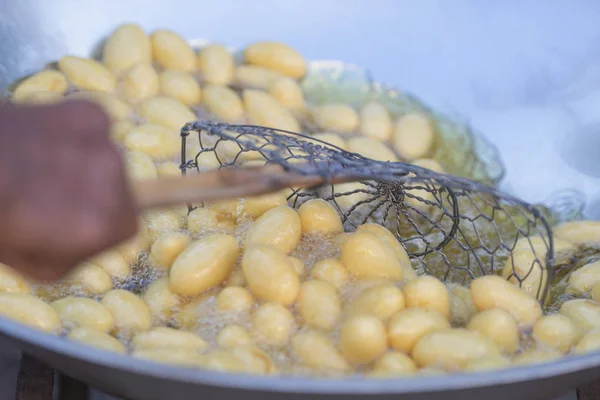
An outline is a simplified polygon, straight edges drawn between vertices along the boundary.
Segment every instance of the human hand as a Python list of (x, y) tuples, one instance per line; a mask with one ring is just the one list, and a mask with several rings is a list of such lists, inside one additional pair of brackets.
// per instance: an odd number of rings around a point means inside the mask
[(109, 118), (99, 106), (86, 101), (70, 101), (54, 105), (19, 107), (8, 105), (0, 109), (0, 261), (35, 279), (50, 280), (59, 278), (80, 262), (130, 237), (135, 233), (137, 224), (136, 211), (124, 172), (124, 166), (116, 148), (109, 139)]

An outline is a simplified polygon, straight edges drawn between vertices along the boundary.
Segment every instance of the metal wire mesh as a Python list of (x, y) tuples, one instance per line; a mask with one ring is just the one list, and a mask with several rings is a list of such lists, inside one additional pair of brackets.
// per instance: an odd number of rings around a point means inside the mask
[[(320, 198), (326, 200), (338, 210), (347, 231), (354, 231), (359, 225), (370, 222), (382, 225), (392, 232), (407, 251), (415, 268), (419, 272), (433, 275), (443, 280), (465, 284), (476, 277), (489, 274), (501, 274), (521, 285), (537, 285), (525, 288), (543, 302), (546, 295), (553, 262), (552, 234), (549, 226), (538, 209), (520, 200), (479, 183), (404, 163), (375, 161), (305, 135), (265, 127), (207, 122), (194, 122), (186, 125), (182, 130), (182, 173), (200, 172), (212, 168), (234, 168), (246, 165), (278, 164), (286, 170), (307, 175), (317, 174), (327, 180), (334, 176), (349, 174), (363, 177), (360, 181), (341, 184), (328, 184), (312, 189), (290, 188), (288, 199), (290, 206), (296, 208), (309, 199)], [(528, 268), (523, 268), (523, 258), (516, 260), (515, 255), (526, 250)], [(537, 275), (539, 279), (528, 279)]]

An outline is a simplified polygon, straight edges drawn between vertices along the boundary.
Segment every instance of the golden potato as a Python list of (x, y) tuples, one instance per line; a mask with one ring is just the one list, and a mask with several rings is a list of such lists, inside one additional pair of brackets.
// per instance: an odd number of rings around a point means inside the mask
[(342, 303), (335, 288), (330, 284), (324, 281), (316, 280), (311, 280), (303, 283), (300, 287), (298, 298), (298, 310), (306, 325), (316, 328), (327, 330), (332, 330), (339, 318), (341, 313)]
[(250, 123), (294, 132), (300, 132), (300, 125), (296, 119), (278, 100), (268, 93), (253, 89), (245, 89), (242, 94), (243, 101)]
[(178, 132), (186, 123), (195, 121), (197, 119), (195, 114), (189, 107), (177, 100), (170, 97), (162, 96), (156, 96), (148, 99), (141, 103), (138, 109), (139, 114), (149, 123), (166, 127)]
[(156, 266), (169, 269), (177, 257), (188, 247), (191, 242), (191, 238), (186, 234), (179, 232), (164, 232), (157, 237), (150, 250), (149, 259)]
[(26, 325), (32, 328), (51, 333), (56, 333), (61, 327), (61, 319), (57, 312), (48, 304), (42, 300), (37, 298), (30, 294), (2, 292), (0, 295), (0, 315)]
[(252, 332), (257, 342), (263, 344), (276, 347), (282, 347), (286, 345), (294, 328), (294, 318), (291, 312), (281, 304), (269, 302), (258, 307), (251, 316)]
[(233, 123), (238, 122), (244, 118), (244, 107), (240, 96), (233, 90), (226, 86), (214, 84), (208, 84), (203, 89), (203, 102), (208, 111), (223, 121)]
[(302, 89), (296, 81), (287, 77), (282, 77), (272, 80), (269, 86), (269, 93), (282, 104), (282, 105), (291, 110), (300, 111), (304, 110), (306, 106)]
[(513, 363), (515, 366), (536, 364), (541, 363), (552, 362), (564, 356), (560, 351), (550, 347), (541, 347), (527, 350), (517, 356), (513, 359)]
[(495, 357), (500, 356), (500, 352), (493, 341), (478, 332), (465, 329), (448, 329), (444, 330), (431, 332), (421, 337), (414, 347), (411, 354), (416, 363), (422, 367), (434, 366), (435, 365), (447, 369), (464, 369), (469, 362), (486, 357)]
[(571, 319), (579, 329), (581, 334), (585, 334), (593, 329), (600, 327), (600, 303), (592, 300), (580, 299), (576, 299), (572, 300), (569, 300), (563, 303), (559, 311), (563, 315)]
[(544, 254), (535, 253), (530, 249), (521, 249), (513, 252), (506, 262), (505, 266), (502, 272), (502, 277), (508, 280), (518, 286), (524, 291), (540, 300), (544, 294), (544, 290), (548, 277), (548, 272), (545, 265)]
[(316, 233), (331, 234), (344, 232), (340, 216), (335, 208), (325, 200), (319, 199), (311, 199), (300, 206), (298, 210), (302, 226), (303, 233)]
[(299, 258), (290, 256), (289, 258), (292, 263), (293, 269), (295, 270), (299, 277), (303, 277), (305, 273), (305, 268), (304, 261), (303, 261)]
[(225, 280), (236, 264), (240, 251), (238, 243), (235, 237), (222, 234), (214, 234), (198, 240), (189, 245), (175, 260), (170, 270), (169, 276), (171, 289), (176, 293), (182, 295), (197, 295), (210, 288), (217, 286)]
[(285, 44), (277, 42), (257, 42), (245, 48), (244, 55), (246, 60), (249, 64), (256, 65), (271, 69), (292, 78), (301, 78), (306, 74), (307, 68), (307, 63), (299, 52)]
[(412, 308), (403, 310), (393, 316), (388, 323), (388, 335), (391, 346), (395, 349), (409, 354), (421, 337), (431, 332), (451, 328), (448, 320), (441, 314), (435, 311), (416, 308)]
[(217, 298), (217, 309), (224, 311), (230, 311), (249, 310), (255, 305), (255, 300), (251, 293), (243, 287), (231, 286), (223, 289), (219, 294)]
[(515, 286), (499, 276), (489, 275), (477, 278), (471, 282), (471, 293), (474, 304), (479, 311), (482, 311), (494, 308), (501, 308), (511, 313), (517, 320), (521, 324), (531, 326), (541, 317), (542, 313), (541, 307), (537, 300), (528, 293)]
[(152, 60), (151, 47), (149, 38), (139, 25), (130, 23), (121, 25), (114, 30), (106, 42), (103, 53), (103, 60), (106, 66), (115, 74), (120, 74), (139, 64), (150, 64)]
[(403, 276), (403, 267), (400, 261), (396, 256), (393, 250), (383, 241), (373, 234), (368, 232), (357, 232), (347, 236), (342, 245), (341, 254), (341, 262), (347, 269), (349, 273), (360, 278), (386, 278), (394, 280), (402, 280)]
[(123, 92), (127, 100), (132, 103), (136, 103), (155, 96), (158, 92), (159, 86), (159, 76), (153, 67), (148, 64), (140, 64), (127, 71), (123, 78)]
[(417, 366), (413, 360), (407, 355), (403, 353), (395, 351), (389, 351), (377, 360), (374, 364), (371, 374), (377, 376), (402, 376), (414, 374), (417, 370)]
[(370, 138), (381, 141), (385, 141), (390, 139), (392, 135), (392, 121), (388, 111), (383, 105), (377, 102), (370, 102), (362, 107), (360, 111), (360, 130), (362, 134)]
[(250, 65), (238, 65), (235, 70), (235, 84), (244, 88), (259, 89), (265, 91), (277, 80), (283, 76), (276, 71), (258, 66)]
[(29, 283), (16, 271), (10, 267), (0, 262), (0, 292), (17, 293), (29, 294), (31, 290)]
[(349, 318), (343, 322), (340, 332), (340, 350), (347, 360), (355, 364), (367, 364), (372, 362), (384, 354), (387, 349), (387, 333), (384, 325), (377, 317), (368, 315), (357, 315)]
[(110, 332), (114, 326), (114, 317), (108, 309), (96, 300), (83, 297), (78, 297), (68, 296), (61, 299), (54, 301), (51, 305), (60, 317), (64, 326), (68, 328), (85, 327), (94, 329), (100, 332)]
[(233, 56), (228, 49), (221, 45), (217, 44), (210, 44), (201, 50), (198, 57), (198, 68), (202, 76), (203, 81), (210, 84), (227, 85), (232, 82), (234, 75), (234, 60)]
[(107, 251), (96, 256), (90, 260), (91, 263), (101, 268), (113, 278), (121, 280), (131, 276), (132, 272), (130, 264), (119, 252), (113, 250), (111, 251)]
[(394, 148), (399, 155), (405, 160), (410, 161), (428, 156), (431, 152), (435, 143), (436, 135), (431, 121), (424, 115), (416, 113), (411, 113), (400, 117), (396, 122), (392, 138)]
[(181, 304), (181, 298), (171, 290), (168, 278), (161, 278), (152, 282), (148, 287), (142, 296), (143, 301), (146, 303), (152, 314), (153, 318), (162, 321), (169, 317), (175, 308)]
[(32, 94), (43, 92), (48, 92), (58, 95), (62, 95), (66, 92), (68, 85), (65, 75), (59, 71), (53, 70), (46, 70), (37, 73), (23, 80), (14, 90), (12, 98), (15, 102), (20, 102), (29, 99)]
[(193, 233), (197, 234), (212, 231), (227, 233), (233, 233), (235, 226), (233, 222), (228, 218), (224, 217), (218, 213), (215, 209), (203, 207), (199, 207), (190, 212), (187, 218), (188, 229)]
[(569, 287), (576, 294), (581, 295), (590, 291), (595, 284), (600, 283), (600, 262), (595, 262), (588, 264), (581, 267), (572, 272), (568, 280)]
[(118, 330), (122, 332), (132, 332), (150, 330), (152, 323), (151, 311), (144, 301), (134, 294), (128, 291), (120, 289), (114, 289), (105, 294), (101, 302), (111, 313), (115, 320), (115, 325)]
[(245, 249), (242, 259), (242, 267), (248, 286), (258, 299), (275, 302), (285, 305), (291, 305), (297, 298), (299, 291), (300, 281), (291, 261), (285, 254), (276, 248), (267, 245), (257, 244), (253, 244)]
[(133, 337), (131, 344), (134, 350), (142, 349), (165, 348), (170, 348), (187, 349), (191, 352), (196, 351), (200, 351), (208, 348), (209, 344), (198, 335), (192, 332), (182, 331), (166, 327), (157, 327), (145, 332), (140, 332)]
[(434, 277), (425, 275), (427, 276), (421, 276), (416, 279), (409, 282), (404, 286), (403, 291), (405, 303), (407, 308), (414, 308), (414, 307), (434, 310), (449, 318), (450, 316), (450, 295), (448, 289), (445, 284)]
[(189, 72), (177, 70), (165, 70), (159, 74), (158, 79), (160, 89), (162, 94), (171, 97), (188, 106), (200, 103), (201, 99), (201, 90), (200, 86), (194, 77)]
[(238, 325), (230, 325), (225, 327), (221, 330), (217, 336), (217, 344), (220, 348), (225, 349), (230, 349), (238, 346), (249, 345), (253, 342), (251, 337), (247, 330), (242, 327)]
[(576, 245), (594, 244), (600, 242), (600, 221), (569, 221), (561, 224), (553, 228), (553, 232), (556, 237), (567, 241)]
[(375, 139), (367, 137), (356, 137), (348, 140), (347, 145), (348, 151), (360, 154), (365, 157), (379, 161), (389, 161), (394, 162), (398, 161), (398, 157), (383, 143)]
[(514, 353), (519, 349), (520, 341), (520, 331), (516, 320), (508, 311), (497, 308), (483, 311), (476, 314), (472, 317), (467, 326), (468, 329), (476, 331), (489, 338), (503, 351), (507, 353)]
[(196, 56), (194, 51), (185, 39), (172, 31), (166, 30), (157, 30), (152, 34), (150, 38), (152, 50), (152, 54), (157, 63), (164, 68), (176, 70), (191, 71), (195, 70), (196, 66)]
[(309, 367), (317, 369), (323, 368), (342, 371), (347, 371), (349, 366), (345, 359), (339, 352), (329, 338), (320, 332), (314, 330), (310, 330), (299, 333), (292, 338), (292, 350), (294, 354), (301, 363)]
[(577, 342), (581, 335), (577, 326), (572, 322), (570, 318), (560, 314), (544, 316), (538, 320), (534, 326), (532, 337), (540, 344), (555, 348), (563, 353), (567, 354)]
[(69, 272), (66, 277), (66, 281), (77, 289), (87, 294), (97, 295), (105, 293), (113, 288), (113, 283), (111, 278), (108, 273), (98, 266), (88, 262), (84, 262)]
[(69, 340), (97, 348), (103, 350), (122, 354), (126, 353), (125, 346), (119, 341), (106, 333), (91, 328), (83, 327), (75, 328), (69, 333), (67, 337)]
[(353, 132), (358, 128), (359, 122), (359, 116), (353, 108), (345, 104), (328, 104), (312, 108), (312, 117), (315, 122), (322, 130), (343, 133), (349, 133)]
[(311, 270), (311, 277), (314, 279), (318, 279), (329, 283), (337, 289), (341, 289), (349, 279), (349, 275), (343, 264), (338, 260), (330, 258), (322, 260), (316, 263)]
[(581, 338), (577, 344), (574, 349), (574, 353), (579, 355), (594, 352), (600, 350), (600, 329), (593, 329), (587, 333)]
[(405, 308), (405, 301), (402, 291), (392, 283), (385, 282), (368, 288), (364, 290), (355, 298), (348, 305), (345, 310), (346, 314), (351, 316), (356, 315), (373, 315), (385, 322), (393, 315)]
[(294, 250), (300, 240), (302, 230), (301, 219), (297, 211), (285, 205), (271, 209), (266, 212), (251, 225), (246, 234), (245, 243), (246, 247), (256, 244), (264, 244), (272, 246), (288, 254)]
[(463, 286), (458, 284), (446, 284), (450, 292), (451, 312), (451, 321), (454, 325), (463, 326), (467, 323), (471, 316), (475, 314), (477, 310), (473, 302), (469, 288)]
[(82, 89), (103, 92), (114, 92), (117, 80), (114, 74), (107, 68), (96, 60), (73, 56), (64, 56), (59, 60), (58, 65), (59, 69), (67, 78), (71, 83)]

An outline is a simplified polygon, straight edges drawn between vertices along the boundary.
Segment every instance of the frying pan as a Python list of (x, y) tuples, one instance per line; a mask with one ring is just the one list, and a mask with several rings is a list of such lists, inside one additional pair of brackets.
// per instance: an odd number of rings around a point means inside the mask
[[(262, 399), (348, 398), (367, 395), (385, 399), (480, 399), (493, 400), (544, 399), (551, 398), (600, 376), (600, 353), (568, 358), (552, 363), (487, 373), (386, 380), (366, 380), (355, 377), (323, 380), (281, 377), (259, 377), (177, 368), (101, 351), (36, 331), (0, 317), (0, 334), (26, 352), (64, 373), (109, 393), (132, 399)], [(381, 1), (377, 4), (384, 10), (375, 9), (372, 1), (365, 1), (350, 15), (345, 2), (277, 1), (250, 2), (242, 1), (205, 2), (178, 0), (153, 2), (130, 0), (108, 1), (30, 0), (0, 1), (0, 37), (4, 38), (0, 50), (0, 89), (12, 80), (40, 69), (45, 64), (68, 52), (86, 55), (93, 51), (97, 38), (107, 35), (118, 24), (125, 21), (139, 21), (149, 30), (167, 26), (179, 31), (186, 37), (207, 36), (238, 44), (267, 37), (278, 38), (301, 48), (295, 38), (311, 34), (305, 29), (316, 29), (323, 21), (294, 23), (303, 8), (318, 7), (318, 14), (332, 21), (350, 20), (358, 15), (380, 18), (399, 13), (397, 8), (388, 12), (384, 9), (407, 2)], [(513, 106), (524, 99), (509, 91), (518, 85), (515, 78), (509, 84), (500, 73), (489, 81), (498, 85), (494, 88), (487, 87), (486, 96), (495, 97), (503, 89), (500, 98)], [(562, 179), (554, 175), (551, 179), (527, 180), (532, 192), (537, 191), (550, 180), (554, 183), (581, 184), (581, 177), (566, 170)], [(384, 23), (374, 26), (386, 46), (395, 48), (397, 38), (403, 35), (398, 24), (390, 25), (388, 31), (381, 31)], [(353, 54), (344, 54), (327, 47), (327, 41), (313, 36), (314, 45), (308, 58), (317, 58), (320, 49), (344, 59), (352, 59)], [(478, 1), (458, 0), (451, 5), (464, 11), (470, 8), (482, 15), (488, 5)], [(414, 59), (414, 70), (434, 72), (431, 68), (435, 60), (424, 56), (424, 60)], [(443, 98), (445, 93), (438, 92), (416, 80), (410, 89)], [(283, 3), (292, 17), (287, 20), (266, 24), (251, 18), (272, 18), (284, 12)], [(538, 146), (533, 156), (536, 160), (551, 159), (555, 156), (550, 149)], [(385, 73), (377, 76), (396, 85), (407, 83), (394, 80), (401, 72), (381, 69)], [(219, 23), (228, 15), (227, 6), (244, 10), (239, 18), (227, 18), (228, 24)], [(373, 52), (357, 57), (370, 65), (378, 62)], [(464, 96), (457, 102), (463, 112), (473, 112)], [(569, 29), (587, 37), (582, 31), (585, 21), (583, 14), (577, 26)], [(583, 13), (593, 16), (592, 2), (578, 8)], [(356, 29), (353, 23), (340, 29), (338, 43), (344, 43), (344, 29)], [(509, 159), (509, 168), (518, 167), (518, 154)], [(537, 23), (543, 19), (538, 13), (535, 18), (529, 18), (527, 24)], [(444, 2), (430, 2), (430, 14)], [(502, 49), (495, 45), (495, 59), (499, 60)], [(327, 27), (327, 36), (336, 35), (334, 27)], [(363, 42), (358, 48), (379, 48)], [(495, 138), (505, 143), (512, 139), (500, 136)], [(513, 179), (512, 186), (523, 186), (522, 182)], [(198, 8), (197, 18), (187, 11)], [(463, 62), (473, 62), (462, 53)], [(434, 84), (440, 86), (440, 79), (431, 79)], [(569, 40), (570, 46), (583, 41)], [(447, 70), (448, 65), (443, 63), (439, 68)], [(478, 72), (473, 67), (464, 73)], [(449, 82), (458, 76), (446, 76)], [(542, 56), (538, 55), (538, 63), (543, 63)], [(248, 37), (254, 30), (257, 37)], [(562, 18), (564, 13), (554, 9)], [(553, 42), (553, 50), (560, 46)], [(435, 25), (429, 20), (424, 25)], [(412, 45), (403, 41), (403, 47)]]

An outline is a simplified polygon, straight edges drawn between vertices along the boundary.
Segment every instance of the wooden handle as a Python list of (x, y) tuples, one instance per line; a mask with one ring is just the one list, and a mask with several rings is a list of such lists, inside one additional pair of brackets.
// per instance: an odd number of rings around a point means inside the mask
[[(279, 165), (268, 165), (259, 167), (214, 170), (194, 175), (160, 179), (135, 183), (134, 192), (139, 209), (148, 209), (185, 204), (192, 202), (200, 202), (222, 200), (265, 194), (291, 187), (303, 188), (317, 186), (326, 182), (324, 177), (313, 175), (305, 175), (284, 171)], [(331, 183), (338, 183), (358, 180), (357, 178), (343, 176), (335, 179)]]

